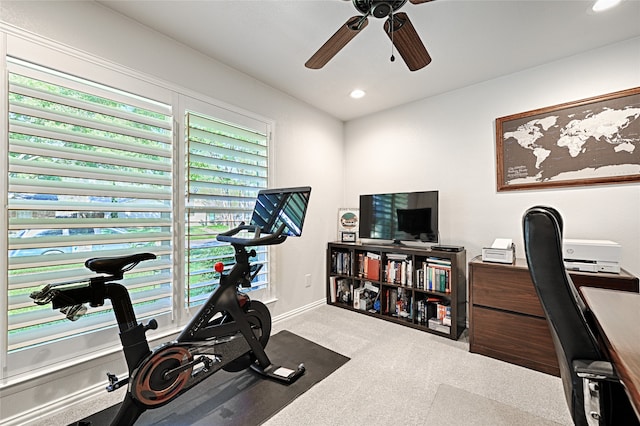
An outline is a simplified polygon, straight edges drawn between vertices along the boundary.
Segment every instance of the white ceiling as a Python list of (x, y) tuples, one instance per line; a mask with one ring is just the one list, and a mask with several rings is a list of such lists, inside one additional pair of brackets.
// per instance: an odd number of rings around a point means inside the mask
[[(411, 73), (396, 52), (396, 62), (390, 62), (391, 44), (382, 27), (384, 21), (369, 17), (369, 25), (321, 70), (306, 69), (303, 63), (349, 18), (358, 14), (350, 0), (202, 0), (196, 1), (104, 0), (100, 3), (238, 70), (331, 114), (344, 121), (518, 71), (640, 35), (640, 0), (624, 0), (618, 7), (599, 14), (589, 11), (593, 0), (439, 0), (418, 5), (407, 2), (402, 9), (409, 17), (433, 59), (429, 66)], [(347, 96), (354, 87), (367, 91), (367, 96), (357, 101)]]

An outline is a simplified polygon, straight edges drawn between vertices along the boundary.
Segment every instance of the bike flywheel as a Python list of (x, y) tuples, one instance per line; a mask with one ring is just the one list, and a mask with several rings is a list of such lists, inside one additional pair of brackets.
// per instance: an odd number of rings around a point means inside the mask
[(191, 353), (183, 347), (177, 346), (168, 346), (159, 350), (148, 359), (134, 375), (131, 386), (131, 393), (133, 397), (141, 403), (148, 407), (156, 407), (167, 403), (179, 394), (187, 383), (191, 376), (192, 366), (171, 377), (166, 377), (167, 372), (192, 361), (193, 357)]

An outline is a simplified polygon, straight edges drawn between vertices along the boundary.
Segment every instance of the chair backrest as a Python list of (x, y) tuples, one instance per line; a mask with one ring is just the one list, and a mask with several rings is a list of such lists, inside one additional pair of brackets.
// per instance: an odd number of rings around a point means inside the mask
[(573, 371), (572, 362), (576, 359), (599, 360), (604, 359), (594, 335), (586, 319), (586, 307), (565, 268), (563, 260), (562, 242), (563, 222), (559, 213), (554, 208), (537, 206), (526, 210), (523, 219), (523, 231), (525, 251), (531, 278), (547, 318), (558, 360), (566, 398), (573, 419), (576, 424), (581, 424), (585, 421), (582, 382)]

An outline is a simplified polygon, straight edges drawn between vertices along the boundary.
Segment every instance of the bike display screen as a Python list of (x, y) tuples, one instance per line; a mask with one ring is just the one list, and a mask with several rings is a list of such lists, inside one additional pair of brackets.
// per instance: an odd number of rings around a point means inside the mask
[(293, 188), (261, 190), (258, 194), (251, 220), (251, 225), (256, 225), (260, 227), (263, 233), (274, 234), (283, 223), (285, 225), (283, 235), (292, 236), (299, 236), (301, 235), (310, 196), (311, 187), (299, 187)]

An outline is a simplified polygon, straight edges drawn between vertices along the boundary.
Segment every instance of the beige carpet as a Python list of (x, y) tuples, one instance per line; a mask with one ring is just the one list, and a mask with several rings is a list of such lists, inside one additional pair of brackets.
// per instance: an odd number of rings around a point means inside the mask
[(428, 416), (425, 422), (426, 425), (441, 425), (490, 426), (558, 426), (558, 423), (545, 419), (511, 406), (446, 384), (440, 384), (432, 404), (428, 412)]

